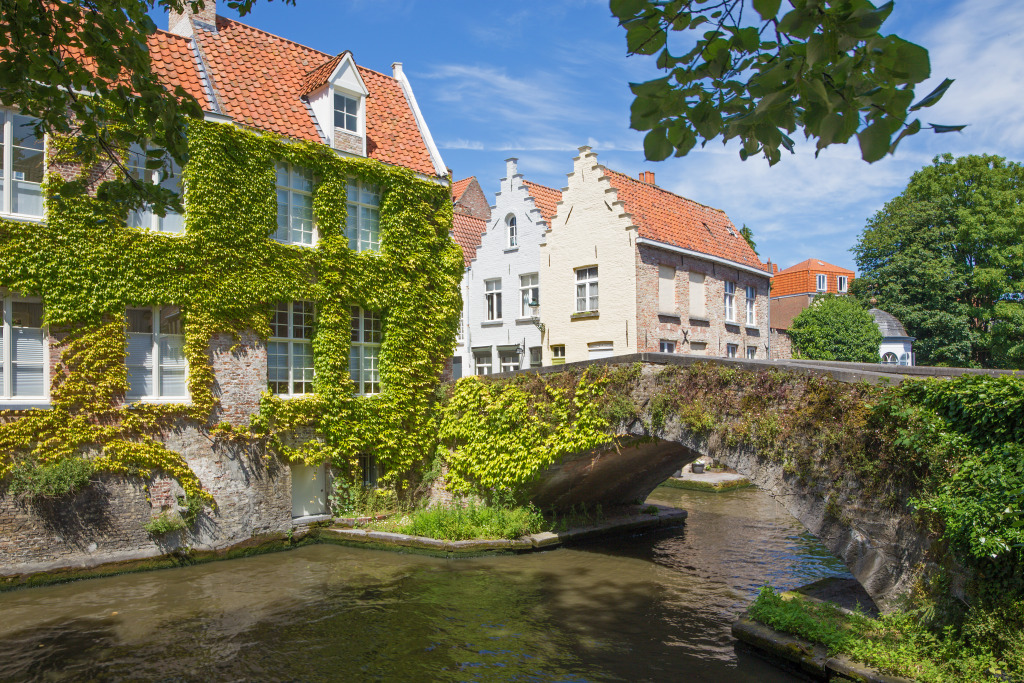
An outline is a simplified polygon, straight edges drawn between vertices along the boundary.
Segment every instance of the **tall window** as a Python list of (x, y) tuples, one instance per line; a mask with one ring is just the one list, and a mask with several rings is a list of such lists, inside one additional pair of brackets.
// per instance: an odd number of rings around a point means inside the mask
[(45, 398), (47, 394), (46, 371), (46, 336), (42, 323), (44, 309), (42, 303), (17, 300), (7, 297), (1, 300), (2, 322), (0, 329), (0, 341), (2, 345), (2, 363), (0, 367), (0, 384), (3, 398)]
[(576, 312), (598, 311), (598, 266), (576, 269)]
[(746, 346), (746, 359), (756, 359), (757, 350), (757, 346)]
[(312, 393), (314, 375), (312, 345), (314, 317), (314, 307), (311, 301), (279, 302), (274, 310), (271, 322), (271, 334), (268, 344), (268, 388), (272, 393), (283, 396), (296, 396)]
[(848, 277), (840, 275), (841, 276), (837, 276), (837, 289), (839, 293), (846, 293), (848, 290)]
[(824, 274), (816, 274), (816, 290), (819, 292), (825, 292), (827, 289), (827, 276)]
[(0, 213), (37, 217), (43, 217), (43, 197), (41, 187), (44, 175), (44, 140), (35, 137), (33, 126), (38, 120), (6, 110), (0, 110)]
[(542, 347), (532, 347), (529, 349), (530, 359), (530, 367), (533, 368), (542, 367)]
[(380, 393), (379, 355), (382, 338), (382, 325), (380, 317), (374, 313), (365, 311), (357, 306), (352, 306), (351, 313), (350, 376), (355, 386), (355, 392), (359, 395), (370, 395)]
[(756, 325), (756, 288), (752, 286), (745, 286), (745, 296), (746, 324), (752, 326)]
[(379, 187), (354, 178), (349, 178), (347, 188), (347, 217), (346, 230), (350, 249), (357, 252), (368, 251), (377, 251), (380, 247), (379, 224), (379, 215), (380, 193)]
[(738, 350), (738, 344), (726, 344), (726, 357), (731, 358), (736, 358)]
[(339, 128), (354, 133), (358, 133), (358, 128), (359, 102), (354, 98), (336, 92), (334, 95), (334, 124), (335, 128)]
[(313, 177), (311, 170), (289, 164), (280, 162), (276, 164), (277, 202), (277, 230), (273, 238), (280, 243), (307, 246), (313, 246), (316, 241), (316, 232), (314, 224), (312, 203)]
[(513, 372), (519, 369), (519, 359), (517, 351), (513, 349), (504, 349), (499, 350), (500, 368), (500, 372)]
[(520, 275), (521, 284), (520, 289), (521, 310), (520, 317), (531, 317), (539, 315), (539, 276), (537, 273)]
[(492, 374), (492, 355), (490, 349), (487, 349), (474, 352), (474, 358), (476, 374), (480, 376), (483, 376)]
[(734, 282), (726, 281), (724, 283), (724, 297), (725, 319), (726, 322), (736, 322), (735, 297), (735, 288), (736, 286)]
[(492, 280), (485, 280), (485, 293), (486, 321), (500, 321), (502, 318), (502, 305), (501, 282), (500, 278)]
[[(150, 170), (145, 167), (147, 158), (145, 149), (139, 145), (133, 145), (127, 156), (127, 168), (132, 177), (141, 182), (155, 183), (182, 196), (181, 171), (173, 162), (170, 171), (160, 170)], [(164, 217), (158, 215), (148, 206), (130, 210), (127, 219), (128, 226), (145, 228), (161, 232), (180, 233), (184, 231), (183, 215), (169, 210)]]
[(676, 314), (675, 282), (676, 270), (673, 266), (659, 265), (658, 298), (658, 313)]
[(160, 398), (187, 398), (187, 363), (184, 353), (184, 333), (181, 310), (176, 306), (132, 308), (127, 309), (127, 355), (126, 362), (129, 386), (126, 396), (129, 400)]
[(689, 315), (704, 318), (706, 314), (705, 274), (697, 272), (689, 272)]
[(506, 219), (506, 224), (507, 248), (516, 248), (518, 245), (518, 241), (516, 219), (514, 215), (509, 215)]

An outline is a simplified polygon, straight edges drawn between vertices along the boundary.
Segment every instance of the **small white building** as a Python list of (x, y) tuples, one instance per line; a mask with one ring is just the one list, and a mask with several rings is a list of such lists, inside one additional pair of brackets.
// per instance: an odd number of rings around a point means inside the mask
[(542, 342), (539, 319), (543, 298), (539, 277), (540, 245), (561, 195), (559, 191), (524, 180), (517, 168), (517, 159), (510, 158), (492, 207), (490, 220), (464, 276), (464, 322), (462, 343), (459, 347), (463, 355), (461, 365), (466, 374), (484, 375), (541, 366)]
[(889, 313), (873, 307), (869, 310), (882, 334), (882, 340), (879, 351), (881, 363), (891, 365), (914, 366), (915, 362), (912, 346), (915, 338), (908, 336), (901, 322)]

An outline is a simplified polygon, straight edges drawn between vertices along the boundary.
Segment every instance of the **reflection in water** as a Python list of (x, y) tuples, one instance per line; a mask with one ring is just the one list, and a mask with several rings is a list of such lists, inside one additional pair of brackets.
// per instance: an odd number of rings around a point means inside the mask
[(0, 594), (0, 680), (198, 680), (391, 681), (791, 681), (793, 677), (735, 648), (728, 626), (765, 581), (788, 588), (830, 575), (847, 575), (842, 566), (766, 495), (754, 489), (715, 494), (659, 489), (650, 500), (690, 510), (686, 528), (523, 556), (452, 560), (325, 546), (189, 568), (123, 576)]

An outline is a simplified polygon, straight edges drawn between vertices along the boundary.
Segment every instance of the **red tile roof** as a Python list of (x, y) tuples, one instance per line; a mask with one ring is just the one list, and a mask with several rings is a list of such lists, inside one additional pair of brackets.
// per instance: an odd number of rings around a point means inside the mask
[(529, 193), (533, 198), (536, 206), (540, 211), (545, 221), (549, 226), (551, 220), (557, 212), (557, 204), (561, 199), (562, 193), (558, 190), (524, 180), (524, 183)]
[(462, 247), (464, 259), (464, 266), (468, 267), (471, 261), (476, 255), (476, 250), (481, 242), (481, 235), (486, 231), (487, 223), (482, 219), (459, 213), (455, 213), (453, 219), (453, 239)]
[(461, 180), (452, 182), (451, 191), (453, 203), (458, 201), (463, 193), (475, 179), (475, 175)]
[(843, 275), (848, 278), (847, 285), (855, 279), (855, 272), (817, 259), (807, 259), (776, 274), (772, 280), (771, 297), (781, 297), (799, 294), (817, 294), (817, 274), (826, 274), (826, 293), (838, 293), (838, 285), (836, 276)]
[(148, 38), (148, 45), (153, 71), (173, 93), (175, 86), (180, 86), (205, 108), (209, 108), (209, 102), (198, 72), (194, 56), (189, 46), (190, 41), (186, 38), (165, 32), (159, 31)]
[(348, 51), (345, 51), (338, 55), (329, 59), (321, 65), (308, 73), (304, 78), (300, 88), (301, 94), (309, 94), (317, 90), (327, 84), (330, 77)]
[(609, 169), (602, 167), (617, 193), (618, 199), (625, 203), (624, 212), (631, 214), (635, 223), (639, 228), (639, 237), (702, 253), (767, 272), (769, 267), (760, 260), (723, 211), (706, 206), (674, 194), (652, 184), (646, 183)]
[[(223, 17), (216, 17), (217, 32), (195, 27), (195, 45), (204, 63), (216, 103), (209, 102), (202, 89), (187, 39), (159, 30), (150, 40), (154, 70), (166, 76), (171, 84), (181, 83), (210, 111), (218, 110), (240, 124), (294, 139), (322, 142), (311, 114), (302, 98), (313, 83), (324, 84), (341, 56), (333, 56)], [(396, 79), (363, 67), (357, 67), (369, 93), (366, 102), (367, 156), (387, 163), (403, 166), (430, 177), (437, 173), (400, 83)], [(191, 65), (191, 75), (186, 72), (187, 65)]]

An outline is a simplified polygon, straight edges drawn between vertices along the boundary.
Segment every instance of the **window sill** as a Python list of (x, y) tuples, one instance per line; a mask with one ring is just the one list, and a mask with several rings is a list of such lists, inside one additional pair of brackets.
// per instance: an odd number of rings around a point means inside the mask
[(688, 318), (691, 321), (695, 321), (699, 322), (710, 323), (710, 318), (705, 316), (693, 315), (689, 315)]
[(499, 327), (503, 325), (503, 320), (496, 320), (494, 321), (485, 321), (480, 323), (480, 327)]
[(587, 311), (574, 313), (570, 315), (570, 320), (591, 319), (595, 319), (599, 317), (599, 311)]
[(528, 324), (535, 323), (539, 322), (539, 317), (535, 316), (531, 316), (529, 317), (524, 317), (516, 318), (514, 322), (518, 325), (523, 324)]
[(513, 253), (518, 251), (519, 247), (517, 246), (515, 247), (509, 247), (504, 249), (502, 253)]
[(45, 215), (41, 216), (28, 215), (24, 214), (0, 213), (0, 218), (19, 222), (34, 223), (42, 223), (45, 219)]
[(44, 398), (38, 399), (6, 399), (0, 400), (0, 411), (9, 410), (51, 409), (51, 405), (49, 400)]
[(744, 326), (746, 331), (750, 332), (751, 331), (760, 333), (760, 329), (758, 326), (754, 325), (749, 325), (749, 324)]
[(129, 407), (140, 404), (163, 404), (161, 405), (174, 404), (191, 405), (192, 402), (190, 397), (185, 396), (181, 397), (125, 397), (125, 405)]
[(730, 321), (726, 320), (728, 321), (724, 321), (724, 325), (728, 327), (731, 327), (738, 328), (742, 325), (739, 323), (734, 321)]
[(677, 313), (662, 312), (658, 312), (657, 314), (659, 318), (672, 318), (677, 322), (681, 322), (681, 316)]
[(310, 398), (316, 395), (314, 393), (304, 394), (275, 394), (271, 392), (270, 393), (271, 396), (282, 400), (293, 400)]

